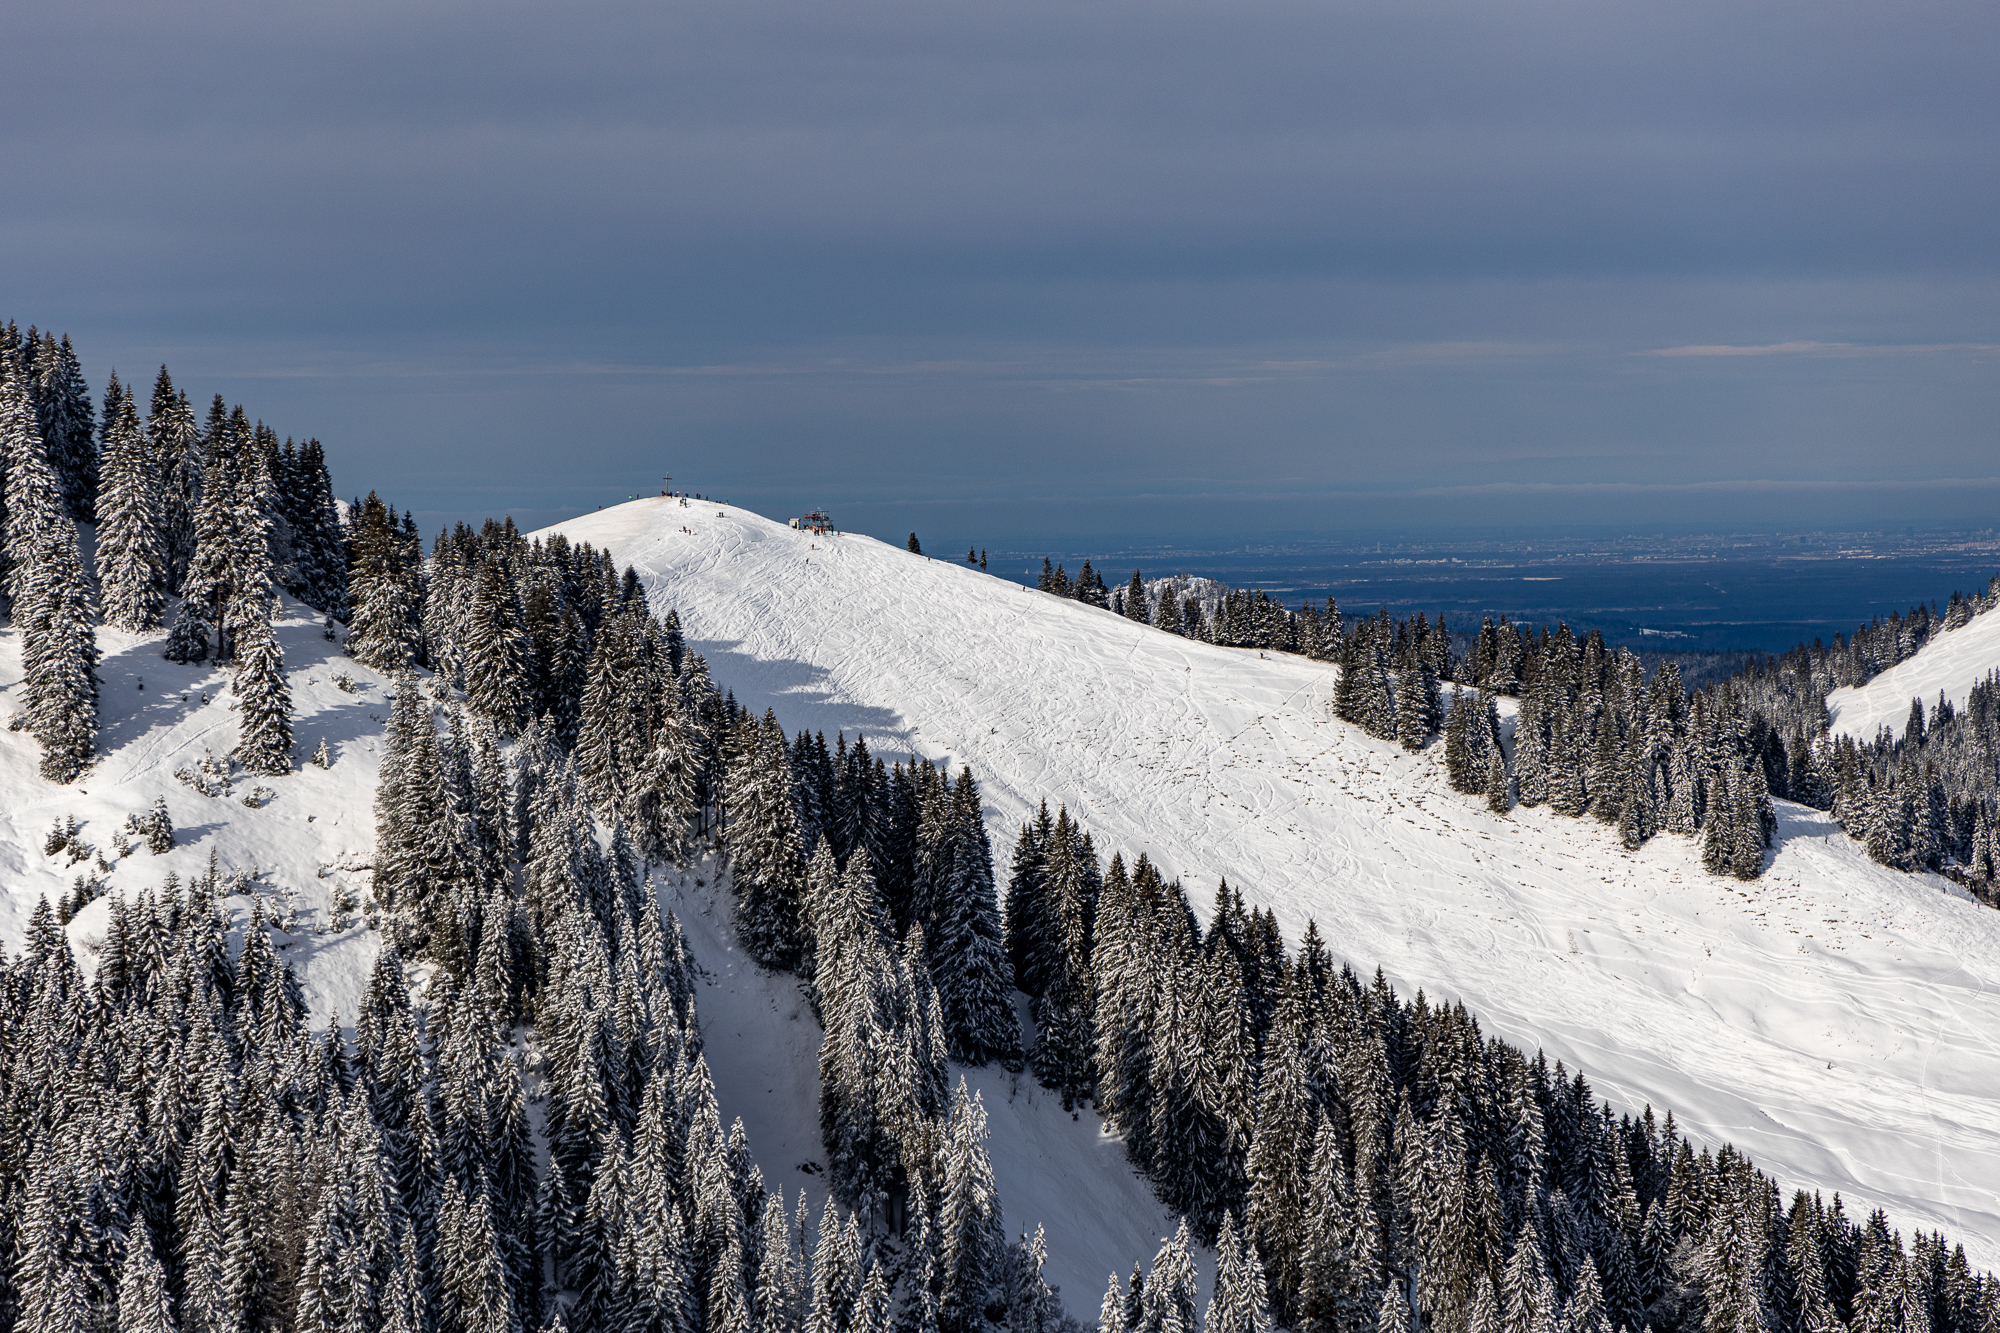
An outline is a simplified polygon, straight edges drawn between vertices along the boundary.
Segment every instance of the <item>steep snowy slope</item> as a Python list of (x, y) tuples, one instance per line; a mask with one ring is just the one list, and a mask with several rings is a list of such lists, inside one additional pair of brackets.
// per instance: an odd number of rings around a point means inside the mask
[(1871, 741), (1884, 724), (1899, 737), (1908, 719), (1911, 699), (1921, 697), (1927, 710), (1935, 708), (1940, 693), (1956, 706), (1964, 706), (1972, 686), (2000, 666), (2000, 612), (1990, 611), (1953, 630), (1933, 638), (1913, 656), (1861, 686), (1835, 690), (1826, 698), (1834, 733)]
[[(1615, 1105), (1670, 1107), (1698, 1138), (1737, 1143), (1786, 1185), (1841, 1191), (1855, 1205), (1884, 1205), (1899, 1224), (1955, 1231), (1982, 1264), (2000, 1263), (2000, 984), (2000, 914), (1968, 902), (1939, 880), (1880, 869), (1816, 812), (1784, 805), (1773, 869), (1748, 886), (1704, 875), (1687, 842), (1665, 836), (1630, 854), (1601, 826), (1526, 810), (1498, 819), (1445, 787), (1432, 755), (1409, 756), (1329, 718), (1330, 672), (1318, 664), (1196, 644), (860, 536), (811, 537), (741, 510), (655, 498), (584, 516), (559, 528), (637, 566), (658, 608), (677, 607), (691, 642), (746, 705), (775, 707), (786, 726), (866, 733), (876, 753), (970, 762), (984, 786), (993, 841), (1004, 849), (1037, 800), (1066, 801), (1097, 834), (1100, 850), (1148, 851), (1203, 899), (1223, 873), (1295, 936), (1310, 917), (1357, 968), (1381, 966), (1398, 987), (1463, 1001), (1499, 1034), (1580, 1067)], [(720, 1079), (734, 1113), (769, 1094), (763, 1085)]]
[[(238, 740), (228, 669), (166, 662), (161, 656), (161, 635), (135, 636), (100, 628), (100, 759), (76, 784), (59, 788), (38, 777), (39, 748), (25, 733), (0, 730), (0, 940), (16, 948), (39, 899), (58, 900), (79, 874), (92, 873), (129, 898), (177, 873), (183, 882), (203, 874), (213, 851), (223, 872), (257, 872), (227, 904), (242, 919), (261, 898), (267, 915), (290, 925), (277, 940), (312, 997), (316, 1013), (353, 1016), (376, 949), (374, 936), (350, 912), (346, 929), (331, 931), (337, 897), (361, 901), (373, 840), (372, 797), (389, 697), (383, 678), (348, 658), (322, 635), (317, 614), (290, 602), (277, 626), (294, 703), (294, 739), (303, 758), (325, 738), (334, 763), (326, 770), (307, 763), (285, 777), (262, 779), (239, 773), (223, 795), (207, 796), (175, 778), (176, 770), (194, 770), (207, 753), (225, 757)], [(140, 838), (132, 855), (120, 860), (110, 841), (129, 815), (144, 813), (163, 795), (177, 832), (175, 850), (155, 857)], [(0, 634), (0, 717), (10, 721), (21, 708), (15, 694), (21, 675), (19, 635)], [(69, 855), (44, 856), (44, 838), (52, 823), (73, 816), (97, 857), (71, 866)], [(69, 930), (87, 958), (103, 928), (107, 901), (100, 899), (80, 912)], [(261, 784), (273, 794), (254, 808), (243, 803)], [(341, 672), (353, 680), (353, 694), (333, 683)]]

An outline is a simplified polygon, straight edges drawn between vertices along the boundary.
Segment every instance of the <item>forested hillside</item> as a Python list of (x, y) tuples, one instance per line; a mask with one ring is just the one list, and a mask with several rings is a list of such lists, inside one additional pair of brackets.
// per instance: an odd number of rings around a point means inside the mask
[[(0, 776), (9, 795), (10, 945), (0, 963), (0, 1330), (735, 1333), (1051, 1333), (1094, 1315), (1106, 1330), (1355, 1333), (1744, 1328), (1986, 1333), (2000, 1320), (2000, 1288), (1987, 1278), (1995, 1139), (1978, 1035), (2000, 946), (1991, 914), (1817, 839), (1826, 822), (1765, 795), (1731, 695), (1691, 706), (1592, 643), (1538, 642), (1525, 700), (1447, 687), (1461, 666), (1427, 623), (1358, 622), (1341, 637), (1341, 668), (1184, 637), (864, 539), (798, 532), (730, 508), (662, 496), (529, 537), (502, 521), (422, 539), (378, 497), (336, 506), (324, 458), (216, 400), (203, 427), (163, 369), (148, 417), (114, 381), (99, 425), (67, 344), (12, 335), (0, 351), (10, 621), (0, 663), (20, 667)], [(763, 1162), (733, 1099), (776, 1097), (809, 1053), (812, 1160)], [(1126, 1202), (1120, 1218), (1004, 1212), (1035, 1140), (1042, 1169)], [(1096, 1306), (1071, 1272), (1141, 1263)], [(721, 1004), (735, 1042), (715, 1075), (703, 995)], [(1105, 1137), (1064, 1139), (1027, 1122), (1101, 1119)], [(1944, 928), (1964, 946), (1949, 973), (1920, 944)], [(1975, 1019), (1912, 1044), (1940, 1002)], [(1949, 1149), (1960, 1179), (1926, 1182), (1912, 1164)], [(1536, 734), (1547, 744), (1546, 794), (1526, 786)], [(1132, 1217), (1181, 1229), (1133, 1247)], [(1205, 917), (1182, 886), (1215, 881)], [(1136, 1171), (1160, 1205), (1120, 1192)], [(718, 980), (747, 959), (758, 985)], [(666, 903), (705, 914), (692, 935)]]

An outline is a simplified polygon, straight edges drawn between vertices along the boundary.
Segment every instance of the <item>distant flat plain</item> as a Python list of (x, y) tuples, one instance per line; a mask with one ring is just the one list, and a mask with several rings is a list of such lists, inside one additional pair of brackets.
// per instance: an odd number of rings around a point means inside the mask
[(1046, 554), (1074, 574), (1087, 556), (1109, 584), (1127, 582), (1136, 567), (1149, 579), (1165, 575), (1200, 575), (1264, 592), (1291, 605), (1334, 597), (1344, 613), (1443, 614), (1453, 631), (1470, 632), (1487, 616), (1540, 624), (1564, 621), (1581, 634), (1595, 628), (1611, 642), (1650, 652), (1782, 652), (1795, 644), (1850, 633), (1861, 622), (1935, 600), (1941, 610), (1952, 591), (1980, 592), (2000, 569), (2000, 536), (1992, 529), (1968, 532), (1640, 533), (1575, 530), (1559, 533), (1498, 530), (1447, 537), (1434, 533), (1267, 537), (1184, 546), (1106, 543), (1094, 550), (1088, 538), (1068, 540), (1061, 549), (988, 552), (991, 571), (1031, 585)]

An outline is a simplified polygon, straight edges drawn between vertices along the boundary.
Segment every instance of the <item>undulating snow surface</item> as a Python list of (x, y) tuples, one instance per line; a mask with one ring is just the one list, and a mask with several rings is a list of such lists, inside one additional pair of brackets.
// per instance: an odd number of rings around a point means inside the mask
[(1834, 734), (1850, 735), (1859, 740), (1872, 740), (1884, 724), (1898, 737), (1903, 733), (1913, 697), (1923, 699), (1927, 713), (1936, 707), (1940, 693), (1956, 707), (1965, 705), (1972, 686), (2000, 665), (2000, 612), (1987, 611), (1954, 630), (1936, 636), (1914, 655), (1861, 686), (1835, 690), (1826, 697)]
[[(1043, 797), (1080, 812), (1102, 853), (1147, 851), (1205, 907), (1219, 875), (1274, 912), (1292, 940), (1315, 917), (1331, 948), (1367, 973), (1379, 964), (1399, 990), (1465, 1002), (1490, 1031), (1578, 1067), (1615, 1106), (1669, 1108), (1699, 1141), (1736, 1143), (1784, 1185), (1842, 1192), (1850, 1206), (1885, 1206), (1898, 1226), (1940, 1227), (1962, 1237), (1978, 1263), (2000, 1265), (2000, 912), (1974, 905), (1937, 877), (1901, 875), (1873, 864), (1822, 814), (1780, 803), (1780, 844), (1765, 878), (1746, 885), (1705, 875), (1689, 842), (1666, 835), (1629, 854), (1606, 827), (1527, 809), (1499, 819), (1446, 787), (1435, 754), (1409, 755), (1330, 718), (1331, 670), (1305, 660), (1202, 645), (861, 536), (814, 537), (736, 508), (649, 498), (559, 525), (638, 567), (658, 610), (678, 608), (690, 642), (743, 704), (775, 708), (784, 727), (865, 733), (874, 752), (971, 763), (987, 800), (989, 830), (1002, 861), (1020, 823)], [(1047, 1221), (1053, 1239), (1096, 1226), (1114, 1170), (1077, 1167), (1075, 1189), (1048, 1180), (1049, 1207), (1075, 1210), (1071, 1224), (1002, 1191), (1011, 1228)], [(727, 1115), (781, 1094), (757, 1083), (754, 1046), (739, 1074), (717, 1073)], [(1066, 1148), (1071, 1163), (1116, 1159), (1087, 1138)], [(1073, 1308), (1088, 1310), (1099, 1275), (1078, 1294), (1063, 1278)]]

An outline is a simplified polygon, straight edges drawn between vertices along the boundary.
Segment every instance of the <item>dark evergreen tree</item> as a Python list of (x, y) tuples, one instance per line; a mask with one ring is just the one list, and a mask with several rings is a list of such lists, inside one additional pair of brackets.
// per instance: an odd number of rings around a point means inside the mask
[(241, 627), (234, 691), (238, 697), (240, 736), (234, 755), (247, 771), (278, 776), (292, 770), (291, 693), (277, 636), (268, 621), (250, 621)]
[(372, 492), (358, 514), (350, 541), (351, 561), (347, 582), (353, 609), (347, 649), (356, 659), (380, 671), (395, 673), (420, 662), (418, 599), (412, 595), (402, 547), (387, 508)]
[(95, 671), (98, 658), (88, 583), (80, 561), (76, 528), (64, 511), (25, 389), (26, 376), (14, 357), (0, 350), (0, 451), (5, 455), (8, 590), (22, 641), (22, 709), (20, 723), (41, 743), (44, 753), (40, 771), (51, 781), (66, 783), (78, 776), (94, 755), (98, 685)]
[(793, 784), (783, 736), (773, 715), (767, 712), (762, 726), (745, 720), (746, 737), (740, 756), (732, 763), (728, 777), (726, 840), (737, 898), (736, 917), (738, 930), (755, 957), (769, 966), (785, 968), (796, 964), (802, 942), (800, 920), (805, 868), (792, 793)]
[(493, 556), (481, 564), (466, 611), (464, 635), (464, 676), (467, 707), (510, 732), (526, 724), (529, 706), (530, 646), (520, 626), (519, 611), (502, 563)]
[(993, 1059), (1013, 1060), (1019, 1056), (1019, 1035), (1010, 997), (1013, 989), (995, 890), (990, 847), (986, 837), (977, 788), (968, 769), (963, 769), (947, 801), (939, 801), (942, 829), (939, 836), (949, 849), (944, 858), (949, 868), (938, 885), (940, 899), (934, 902), (934, 917), (929, 928), (931, 973), (942, 1008), (946, 1040), (955, 1059), (979, 1065)]
[(98, 455), (94, 437), (94, 410), (79, 361), (67, 334), (58, 343), (52, 335), (45, 335), (33, 367), (33, 394), (37, 417), (48, 460), (69, 518), (78, 523), (94, 522), (98, 477)]
[(163, 606), (167, 547), (160, 482), (152, 448), (143, 435), (131, 392), (119, 385), (114, 372), (108, 387), (105, 412), (102, 486), (97, 498), (97, 568), (105, 623), (134, 633), (159, 628)]

